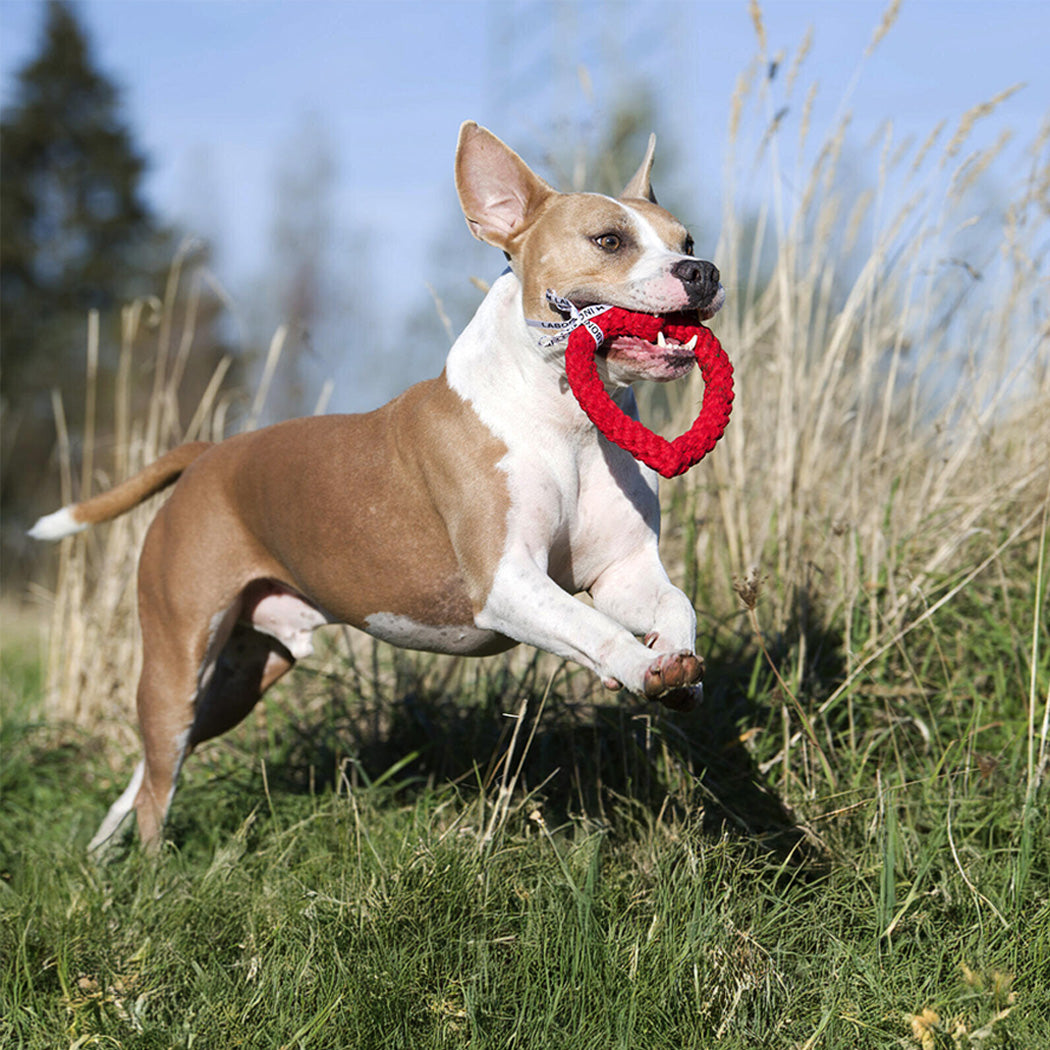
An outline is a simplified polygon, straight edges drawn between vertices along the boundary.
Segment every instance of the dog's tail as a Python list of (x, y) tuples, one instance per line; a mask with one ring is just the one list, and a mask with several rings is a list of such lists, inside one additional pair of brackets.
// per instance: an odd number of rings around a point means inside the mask
[(107, 491), (85, 501), (67, 506), (38, 520), (28, 534), (37, 540), (57, 540), (84, 530), (91, 526), (118, 517), (175, 482), (189, 465), (212, 446), (211, 442), (200, 441), (183, 444), (165, 454), (137, 474)]

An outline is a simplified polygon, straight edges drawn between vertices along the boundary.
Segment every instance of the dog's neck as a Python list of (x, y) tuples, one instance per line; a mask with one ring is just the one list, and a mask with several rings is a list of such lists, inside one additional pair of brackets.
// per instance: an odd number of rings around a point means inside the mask
[[(569, 389), (564, 370), (564, 341), (548, 346), (548, 331), (527, 325), (522, 306), (522, 284), (509, 268), (494, 282), (475, 315), (449, 351), (445, 372), (448, 385), (473, 407), (483, 421), (497, 434), (520, 420), (550, 420), (560, 427), (597, 440), (597, 433)], [(613, 394), (622, 405), (630, 404), (633, 396), (629, 388), (617, 387)]]

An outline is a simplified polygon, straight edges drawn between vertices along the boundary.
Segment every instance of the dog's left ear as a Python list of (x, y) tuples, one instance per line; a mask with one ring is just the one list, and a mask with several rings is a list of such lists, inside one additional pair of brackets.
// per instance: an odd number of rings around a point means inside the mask
[(654, 155), (656, 139), (655, 134), (651, 133), (649, 138), (646, 152), (641, 165), (638, 170), (628, 183), (621, 195), (622, 198), (631, 198), (648, 200), (653, 203), (657, 203), (656, 198), (651, 186), (650, 178)]
[(468, 120), (461, 127), (455, 162), (455, 184), (468, 226), (475, 237), (510, 253), (514, 241), (528, 226), (543, 202), (555, 193), (552, 187), (532, 172), (517, 154), (488, 130)]

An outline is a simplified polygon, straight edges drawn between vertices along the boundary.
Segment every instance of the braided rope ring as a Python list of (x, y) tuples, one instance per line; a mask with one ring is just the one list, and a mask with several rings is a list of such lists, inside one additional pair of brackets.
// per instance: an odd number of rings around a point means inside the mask
[[(698, 463), (714, 446), (723, 434), (729, 419), (734, 394), (732, 366), (715, 336), (703, 325), (611, 307), (574, 328), (569, 335), (566, 351), (566, 374), (573, 393), (585, 413), (605, 437), (667, 478), (675, 477)], [(661, 330), (667, 338), (683, 344), (698, 336), (694, 352), (705, 386), (700, 412), (689, 430), (671, 441), (652, 432), (639, 421), (628, 417), (609, 396), (598, 374), (594, 353), (603, 342), (619, 335), (635, 336), (653, 342)], [(590, 328), (597, 326), (605, 337), (600, 341)]]

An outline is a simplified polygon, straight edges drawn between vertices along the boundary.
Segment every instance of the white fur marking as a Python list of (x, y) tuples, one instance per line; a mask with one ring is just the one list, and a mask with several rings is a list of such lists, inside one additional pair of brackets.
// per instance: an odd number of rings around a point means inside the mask
[(135, 799), (143, 780), (145, 765), (144, 761), (140, 761), (136, 767), (129, 785), (110, 808), (98, 830), (88, 845), (88, 850), (93, 852), (97, 850), (116, 834), (124, 820), (133, 810)]
[(252, 611), (251, 622), (255, 630), (275, 638), (283, 644), (296, 660), (307, 657), (313, 653), (312, 631), (327, 622), (327, 617), (314, 607), (296, 596), (288, 593), (276, 593), (267, 596), (258, 602)]
[(232, 606), (215, 615), (210, 620), (208, 639), (204, 658), (198, 672), (198, 688), (191, 703), (204, 694), (213, 676), (221, 649), (228, 639), (230, 625), (228, 621), (236, 607)]
[(81, 532), (88, 528), (87, 524), (76, 521), (72, 513), (72, 505), (40, 518), (27, 533), (32, 539), (54, 541)]
[(172, 783), (164, 807), (164, 814), (166, 815), (170, 807), (188, 750), (192, 729), (190, 728), (176, 734), (174, 741), (176, 754), (176, 762), (172, 777)]

